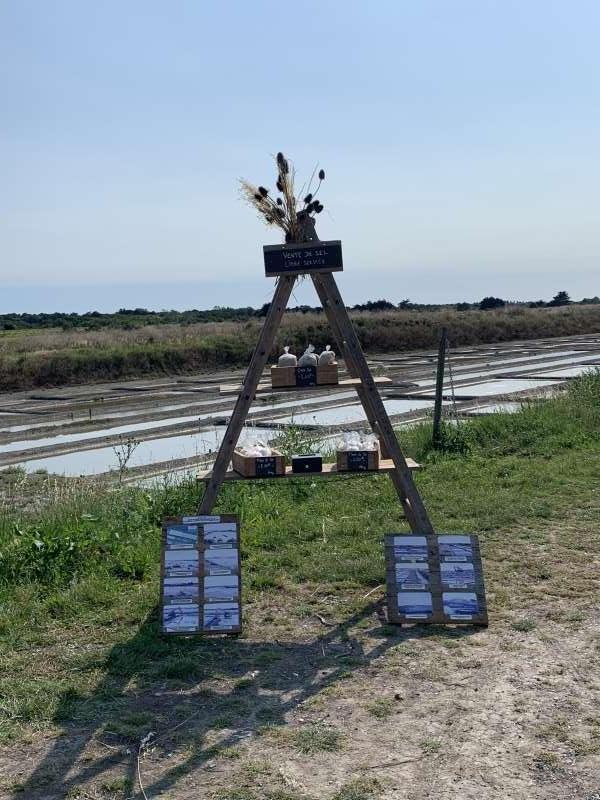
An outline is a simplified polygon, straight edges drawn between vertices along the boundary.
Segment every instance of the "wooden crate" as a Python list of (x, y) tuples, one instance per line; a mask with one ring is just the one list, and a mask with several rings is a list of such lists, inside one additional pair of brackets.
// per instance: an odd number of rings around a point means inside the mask
[(280, 366), (271, 366), (271, 383), (273, 388), (278, 388), (294, 386), (296, 385), (296, 367), (292, 366), (278, 367)]
[(338, 364), (334, 362), (333, 364), (327, 365), (321, 365), (317, 366), (317, 385), (338, 384), (339, 380)]
[(379, 448), (372, 450), (358, 451), (346, 450), (337, 450), (337, 472), (351, 472), (379, 470)]
[(328, 365), (301, 367), (287, 367), (271, 366), (271, 384), (273, 388), (298, 387), (303, 387), (319, 385), (330, 385), (339, 383), (339, 376), (338, 363)]
[(272, 450), (272, 456), (249, 456), (245, 455), (236, 449), (233, 454), (232, 461), (233, 468), (236, 472), (245, 477), (262, 477), (284, 475), (285, 473), (286, 461), (285, 456), (278, 451)]

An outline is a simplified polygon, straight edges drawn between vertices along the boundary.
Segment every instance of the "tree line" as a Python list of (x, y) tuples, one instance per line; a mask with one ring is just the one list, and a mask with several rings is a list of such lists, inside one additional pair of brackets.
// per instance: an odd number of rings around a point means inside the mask
[[(270, 304), (266, 302), (259, 310), (250, 306), (237, 308), (218, 306), (205, 310), (194, 309), (183, 311), (169, 310), (153, 311), (145, 308), (121, 309), (113, 313), (104, 313), (93, 311), (82, 313), (12, 313), (0, 315), (0, 330), (8, 331), (27, 329), (50, 328), (98, 330), (104, 328), (132, 329), (148, 325), (173, 324), (188, 325), (206, 322), (245, 321), (266, 316)], [(463, 302), (455, 304), (419, 304), (406, 299), (397, 304), (383, 299), (348, 306), (349, 310), (359, 312), (410, 311), (432, 311), (453, 309), (460, 311), (500, 309), (509, 306), (519, 306), (533, 308), (566, 306), (573, 304), (600, 304), (600, 297), (585, 298), (577, 303), (571, 300), (567, 291), (559, 291), (549, 302), (543, 300), (524, 302), (511, 301), (492, 296), (484, 297), (481, 301), (472, 303)], [(287, 312), (299, 314), (323, 312), (320, 306), (299, 305), (289, 308)]]

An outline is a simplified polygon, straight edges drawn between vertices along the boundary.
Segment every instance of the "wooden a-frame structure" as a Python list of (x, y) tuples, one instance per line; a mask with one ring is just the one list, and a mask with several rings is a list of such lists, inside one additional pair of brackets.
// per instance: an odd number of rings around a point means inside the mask
[[(393, 468), (388, 471), (394, 484), (406, 518), (413, 533), (434, 534), (433, 528), (424, 505), (412, 478), (411, 471), (401, 449), (342, 298), (331, 270), (324, 268), (309, 273), (330, 325), (339, 352), (351, 377), (357, 380), (355, 387), (372, 429), (379, 439), (382, 455), (393, 461)], [(230, 420), (212, 469), (202, 478), (207, 483), (197, 512), (202, 515), (211, 514), (218, 492), (224, 480), (242, 429), (273, 346), (276, 335), (295, 283), (300, 273), (279, 275), (274, 295)], [(310, 473), (311, 478), (317, 477), (319, 473)]]

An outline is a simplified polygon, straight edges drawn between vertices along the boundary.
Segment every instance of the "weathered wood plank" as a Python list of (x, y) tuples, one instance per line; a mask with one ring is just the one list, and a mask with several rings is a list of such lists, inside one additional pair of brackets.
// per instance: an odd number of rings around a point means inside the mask
[[(301, 387), (296, 386), (282, 387), (272, 387), (270, 383), (260, 383), (257, 387), (256, 394), (271, 394), (275, 392), (290, 391), (306, 391), (327, 389), (332, 390), (340, 388), (357, 387), (361, 385), (361, 379), (355, 377), (340, 380), (337, 384), (322, 384), (313, 386)], [(219, 387), (220, 394), (236, 393), (242, 390), (244, 384), (224, 384)], [(380, 376), (373, 379), (376, 384), (392, 383), (394, 381), (388, 377)]]
[(361, 347), (359, 339), (349, 317), (335, 280), (332, 273), (313, 276), (313, 283), (321, 285), (330, 308), (329, 316), (336, 318), (336, 327), (343, 341), (344, 355), (348, 368), (356, 372), (361, 381), (362, 390), (360, 396), (368, 418), (380, 436), (385, 453), (390, 455), (396, 467), (391, 475), (407, 519), (413, 531), (427, 534), (435, 532), (421, 498), (412, 479), (411, 473), (401, 449)]
[[(323, 464), (323, 470), (321, 473), (313, 472), (304, 474), (298, 473), (292, 473), (292, 467), (287, 465), (285, 475), (267, 476), (246, 477), (232, 470), (228, 470), (223, 477), (223, 480), (276, 480), (286, 478), (324, 477), (341, 476), (366, 476), (381, 473), (393, 473), (396, 469), (394, 462), (390, 459), (382, 459), (379, 463), (379, 468), (374, 470), (355, 472), (338, 472), (336, 462)], [(212, 470), (202, 470), (197, 473), (197, 480), (200, 482), (210, 481), (212, 477)], [(409, 470), (415, 470), (420, 469), (420, 465), (409, 457), (406, 461)]]
[(207, 484), (198, 512), (200, 514), (208, 514), (212, 510), (221, 484), (227, 470), (258, 385), (272, 348), (277, 330), (280, 324), (296, 280), (296, 276), (284, 276), (278, 279), (273, 299), (268, 311), (243, 384), (214, 464), (211, 477)]

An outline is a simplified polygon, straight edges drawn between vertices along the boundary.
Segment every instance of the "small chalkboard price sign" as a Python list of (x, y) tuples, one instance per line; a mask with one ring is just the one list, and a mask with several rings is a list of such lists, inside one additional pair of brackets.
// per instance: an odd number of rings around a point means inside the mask
[(265, 269), (266, 276), (293, 275), (312, 273), (343, 271), (341, 240), (321, 241), (298, 244), (272, 245), (263, 246)]
[(161, 563), (161, 633), (171, 635), (203, 635), (233, 634), (241, 632), (241, 579), (239, 541), (239, 521), (236, 515), (201, 515), (166, 520), (163, 524), (163, 543)]
[(391, 623), (475, 624), (488, 625), (486, 598), (478, 539), (473, 534), (410, 535), (390, 534), (385, 537), (386, 574), (388, 617)]
[(369, 470), (369, 453), (366, 451), (347, 451), (347, 459), (348, 471), (364, 471)]
[(300, 387), (315, 386), (317, 385), (317, 366), (309, 365), (296, 367), (296, 385)]
[(256, 477), (262, 477), (275, 476), (277, 475), (276, 466), (276, 457), (261, 456), (255, 458), (255, 473)]

